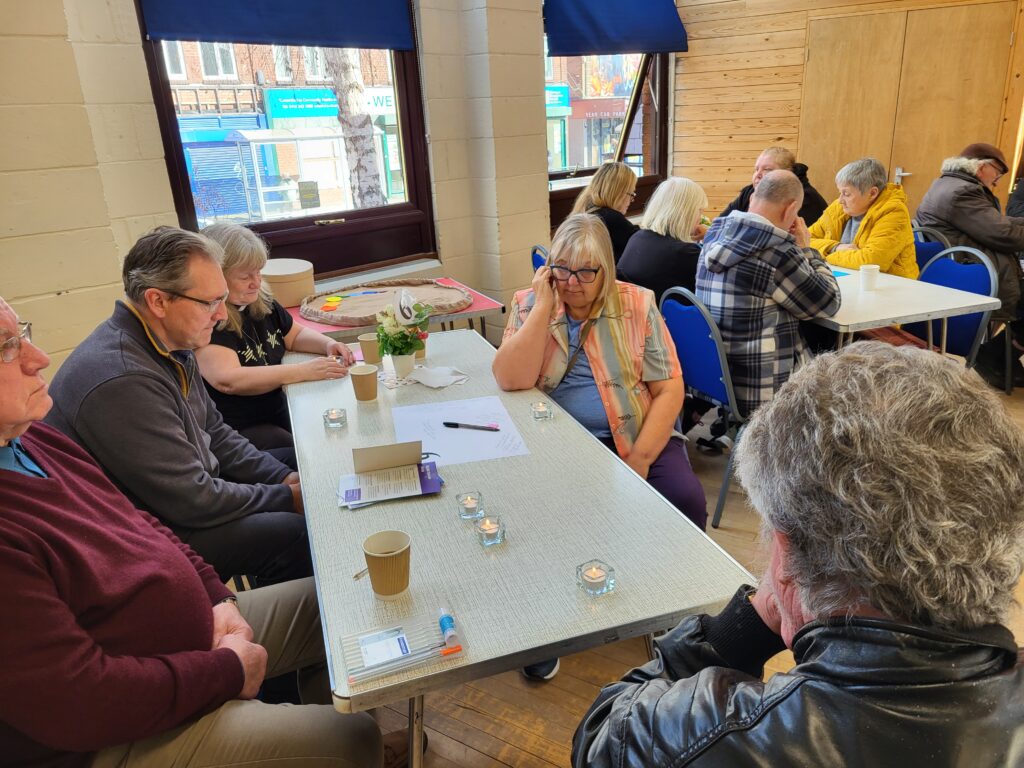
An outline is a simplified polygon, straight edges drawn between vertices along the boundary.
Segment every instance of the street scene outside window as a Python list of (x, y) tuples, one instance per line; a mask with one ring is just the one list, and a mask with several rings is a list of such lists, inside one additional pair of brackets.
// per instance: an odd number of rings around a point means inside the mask
[(331, 217), (336, 214), (408, 201), (391, 51), (271, 45), (165, 41), (162, 49), (199, 228), (217, 221), (257, 223), (313, 216)]

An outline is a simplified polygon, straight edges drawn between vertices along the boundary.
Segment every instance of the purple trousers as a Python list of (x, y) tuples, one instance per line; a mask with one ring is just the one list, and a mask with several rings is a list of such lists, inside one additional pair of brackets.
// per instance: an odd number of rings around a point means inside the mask
[[(686, 451), (684, 441), (678, 437), (672, 437), (660, 454), (651, 465), (648, 472), (647, 482), (701, 529), (706, 530), (707, 517), (705, 493), (699, 479), (695, 476)], [(600, 441), (615, 452), (614, 442), (608, 438)]]

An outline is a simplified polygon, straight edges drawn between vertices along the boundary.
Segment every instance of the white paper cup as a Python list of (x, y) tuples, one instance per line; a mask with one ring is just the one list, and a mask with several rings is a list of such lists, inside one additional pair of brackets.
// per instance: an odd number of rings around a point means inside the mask
[(867, 264), (860, 267), (860, 286), (862, 291), (874, 291), (877, 286), (878, 275), (880, 271), (879, 265), (873, 264)]

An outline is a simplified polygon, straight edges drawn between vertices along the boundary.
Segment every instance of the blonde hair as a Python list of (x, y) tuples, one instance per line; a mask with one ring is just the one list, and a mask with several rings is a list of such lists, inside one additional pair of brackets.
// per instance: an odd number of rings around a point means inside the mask
[(760, 155), (767, 155), (773, 158), (780, 169), (791, 170), (794, 168), (796, 161), (796, 155), (790, 150), (781, 146), (771, 146), (762, 151)]
[(649, 201), (643, 215), (640, 226), (644, 229), (685, 242), (693, 242), (692, 231), (699, 221), (702, 209), (708, 207), (708, 199), (704, 191), (695, 181), (682, 177), (669, 177), (658, 186)]
[(571, 215), (565, 219), (556, 232), (551, 245), (549, 263), (565, 265), (571, 269), (577, 269), (582, 265), (596, 262), (601, 268), (600, 276), (603, 280), (601, 292), (595, 302), (596, 308), (603, 308), (612, 297), (617, 295), (615, 280), (616, 272), (612, 244), (608, 230), (600, 218), (593, 214), (581, 213)]
[(637, 175), (623, 162), (607, 162), (600, 166), (591, 179), (589, 183), (578, 195), (572, 210), (572, 214), (587, 213), (597, 208), (615, 208), (623, 196), (632, 193), (636, 187)]
[[(243, 270), (260, 270), (265, 266), (268, 256), (268, 246), (260, 236), (251, 230), (238, 224), (226, 222), (218, 222), (204, 228), (201, 233), (220, 245), (224, 252), (222, 267), (225, 276), (232, 272)], [(269, 286), (264, 280), (261, 285), (259, 296), (248, 308), (249, 317), (257, 320), (267, 316), (271, 312), (273, 304), (273, 296)], [(218, 330), (228, 329), (238, 335), (242, 335), (242, 317), (237, 307), (226, 301), (227, 318), (218, 324)]]

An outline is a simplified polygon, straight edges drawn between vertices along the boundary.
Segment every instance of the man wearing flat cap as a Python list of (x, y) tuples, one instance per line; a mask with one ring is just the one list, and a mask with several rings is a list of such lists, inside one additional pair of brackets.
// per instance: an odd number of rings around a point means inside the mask
[[(993, 314), (992, 319), (1011, 322), (1019, 318), (1022, 273), (1016, 252), (1024, 250), (1024, 217), (1004, 216), (994, 190), (1000, 179), (1009, 169), (1003, 153), (992, 144), (974, 143), (964, 148), (958, 156), (948, 158), (943, 162), (940, 177), (933, 182), (918, 208), (916, 217), (919, 225), (933, 228), (944, 234), (951, 244), (977, 248), (992, 258), (999, 278), (999, 297), (1003, 306)], [(984, 346), (979, 352), (978, 367), (981, 374), (995, 385), (1001, 375), (1003, 339), (998, 339)], [(1024, 340), (1024, 322), (1019, 322), (1014, 328), (1016, 340)], [(1024, 384), (1024, 372), (1018, 364), (1016, 374), (1017, 381)]]

